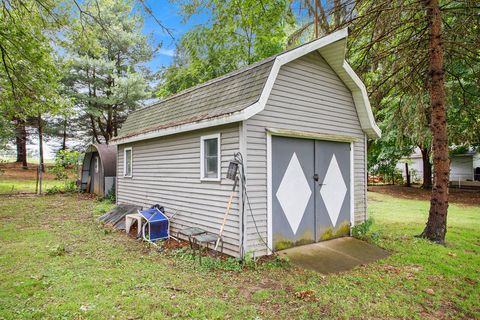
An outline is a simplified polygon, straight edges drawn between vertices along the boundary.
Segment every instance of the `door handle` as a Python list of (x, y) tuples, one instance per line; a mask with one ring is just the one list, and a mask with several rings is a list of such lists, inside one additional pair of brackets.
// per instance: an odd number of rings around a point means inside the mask
[[(314, 180), (314, 181), (318, 182), (319, 180), (319, 175), (318, 174), (314, 174), (313, 178)], [(322, 186), (327, 184), (318, 183), (318, 185)]]

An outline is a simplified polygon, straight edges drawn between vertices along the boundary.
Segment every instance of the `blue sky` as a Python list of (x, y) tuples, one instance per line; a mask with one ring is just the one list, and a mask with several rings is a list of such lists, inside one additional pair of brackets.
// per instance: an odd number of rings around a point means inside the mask
[[(158, 1), (152, 0), (148, 0), (144, 2), (150, 7), (157, 19), (158, 19), (167, 27), (171, 30), (176, 40), (179, 40), (184, 33), (196, 25), (204, 23), (208, 20), (208, 16), (204, 14), (194, 16), (186, 22), (183, 22), (182, 17), (179, 12), (180, 11), (177, 5), (165, 0)], [(160, 27), (152, 17), (146, 13), (144, 16), (145, 24), (143, 30), (145, 34), (151, 34), (155, 44), (161, 43), (163, 44), (160, 50), (154, 58), (154, 59), (147, 64), (151, 69), (153, 71), (157, 71), (163, 66), (168, 66), (172, 59), (175, 47), (175, 43), (167, 33), (162, 31)]]
[[(178, 5), (165, 0), (145, 0), (145, 2), (152, 11), (156, 18), (160, 20), (163, 24), (171, 30), (177, 42), (180, 39), (182, 35), (194, 26), (208, 22), (208, 13), (205, 12), (191, 17), (188, 21), (184, 22), (181, 15)], [(163, 31), (154, 19), (154, 18), (145, 12), (144, 17), (144, 25), (143, 32), (146, 34), (150, 34), (153, 36), (154, 44), (162, 43), (163, 44), (159, 52), (147, 65), (153, 72), (157, 71), (163, 66), (168, 66), (172, 60), (175, 48), (175, 43), (167, 33)], [(298, 17), (300, 14), (298, 1), (293, 6), (294, 14)], [(325, 0), (321, 0), (323, 4)]]

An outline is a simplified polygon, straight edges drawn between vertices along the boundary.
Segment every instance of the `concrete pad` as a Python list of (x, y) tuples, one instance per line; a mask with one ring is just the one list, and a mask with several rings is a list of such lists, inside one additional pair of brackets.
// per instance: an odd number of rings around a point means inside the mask
[(277, 252), (281, 256), (287, 256), (291, 263), (299, 267), (316, 271), (324, 274), (341, 272), (350, 270), (358, 265), (370, 263), (374, 261), (388, 257), (389, 255), (388, 251), (366, 242), (350, 237), (345, 237), (311, 244), (287, 249)]

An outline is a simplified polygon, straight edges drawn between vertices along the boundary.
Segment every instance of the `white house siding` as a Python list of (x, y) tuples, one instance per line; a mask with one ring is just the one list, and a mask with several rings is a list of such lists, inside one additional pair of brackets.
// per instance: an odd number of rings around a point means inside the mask
[[(158, 203), (165, 207), (167, 214), (171, 214), (178, 209), (178, 214), (173, 218), (172, 229), (175, 233), (180, 228), (196, 226), (211, 232), (218, 233), (231, 191), (233, 182), (225, 178), (228, 166), (235, 152), (239, 151), (239, 123), (225, 126), (125, 144), (118, 146), (117, 169), (117, 202), (135, 204), (146, 208)], [(210, 182), (200, 181), (200, 136), (221, 133), (221, 182)], [(239, 256), (240, 222), (237, 193), (234, 199), (224, 232), (225, 252), (235, 256)], [(131, 179), (123, 176), (124, 158), (124, 151), (125, 147), (132, 147), (133, 162)]]
[(247, 179), (248, 193), (258, 230), (255, 226), (248, 210), (247, 213), (247, 251), (253, 251), (257, 254), (265, 254), (266, 250), (265, 245), (260, 241), (259, 232), (265, 241), (267, 237), (267, 141), (266, 128), (272, 128), (311, 132), (321, 134), (333, 134), (353, 137), (357, 139), (354, 145), (354, 201), (355, 223), (362, 222), (366, 216), (366, 210), (365, 135), (361, 128), (351, 93), (335, 73), (318, 53), (315, 52), (282, 66), (264, 110), (246, 121), (247, 157)]
[(455, 156), (451, 158), (450, 169), (450, 179), (452, 182), (456, 181), (460, 181), (473, 180), (474, 176), (474, 169), (472, 155), (467, 155), (463, 156)]
[(403, 159), (398, 162), (396, 166), (396, 167), (401, 173), (405, 180), (406, 178), (405, 163), (407, 160), (409, 164), (408, 166), (412, 181), (413, 182), (417, 183), (418, 182), (422, 182), (423, 180), (423, 161), (421, 157), (413, 157), (409, 159)]
[(473, 155), (473, 167), (474, 169), (478, 167), (480, 167), (480, 152), (479, 154), (478, 152)]

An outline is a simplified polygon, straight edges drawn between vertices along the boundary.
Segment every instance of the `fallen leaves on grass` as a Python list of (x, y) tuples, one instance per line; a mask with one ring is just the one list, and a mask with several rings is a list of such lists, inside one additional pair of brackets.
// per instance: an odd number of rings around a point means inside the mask
[(388, 273), (392, 273), (399, 274), (401, 271), (401, 269), (397, 267), (390, 265), (386, 265), (384, 268), (384, 270)]
[(434, 290), (430, 288), (426, 288), (425, 290), (424, 288), (424, 292), (430, 295), (434, 295), (435, 293), (435, 291)]
[(301, 291), (295, 292), (295, 295), (298, 299), (311, 302), (318, 301), (318, 299), (316, 296), (315, 291), (311, 290), (305, 290)]

